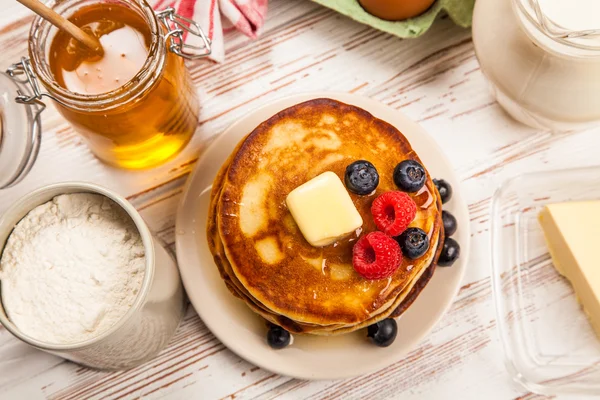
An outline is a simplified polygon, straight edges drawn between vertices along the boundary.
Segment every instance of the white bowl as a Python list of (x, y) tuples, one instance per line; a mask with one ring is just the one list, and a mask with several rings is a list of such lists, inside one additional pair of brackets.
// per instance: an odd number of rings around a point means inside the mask
[(119, 370), (132, 368), (153, 358), (165, 347), (177, 328), (185, 310), (184, 294), (175, 261), (172, 256), (152, 234), (139, 213), (125, 198), (105, 188), (91, 183), (75, 182), (53, 184), (29, 193), (14, 204), (0, 218), (0, 255), (15, 225), (33, 209), (59, 195), (73, 193), (92, 193), (106, 196), (123, 208), (132, 219), (140, 233), (145, 248), (146, 262), (145, 276), (138, 295), (130, 310), (113, 326), (105, 332), (84, 342), (64, 344), (53, 344), (27, 336), (10, 320), (0, 302), (0, 321), (4, 327), (16, 337), (26, 343), (39, 349), (90, 367), (111, 370)]

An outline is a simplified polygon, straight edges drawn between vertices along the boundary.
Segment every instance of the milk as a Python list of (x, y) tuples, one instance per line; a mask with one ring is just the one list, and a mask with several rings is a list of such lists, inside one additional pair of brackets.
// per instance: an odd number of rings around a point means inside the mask
[(555, 23), (567, 29), (576, 31), (594, 29), (600, 30), (600, 0), (538, 0), (541, 9), (547, 18), (551, 20)]

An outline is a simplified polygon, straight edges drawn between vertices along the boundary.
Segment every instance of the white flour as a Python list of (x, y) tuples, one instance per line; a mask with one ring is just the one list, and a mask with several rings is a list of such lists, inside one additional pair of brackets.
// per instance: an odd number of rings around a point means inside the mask
[(8, 317), (24, 334), (47, 343), (58, 344), (68, 344), (80, 342), (97, 336), (109, 329), (130, 309), (141, 287), (145, 268), (145, 253), (140, 235), (134, 223), (124, 210), (110, 199), (96, 194), (78, 193), (58, 196), (46, 203), (37, 207), (18, 223), (9, 238), (0, 262), (0, 283), (3, 304)]

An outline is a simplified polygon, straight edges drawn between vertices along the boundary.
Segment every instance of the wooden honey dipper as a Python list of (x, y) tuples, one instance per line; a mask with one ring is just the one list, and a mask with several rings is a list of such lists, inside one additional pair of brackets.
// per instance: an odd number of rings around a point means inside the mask
[(16, 0), (37, 14), (51, 23), (58, 28), (64, 31), (93, 51), (100, 54), (104, 52), (101, 44), (97, 38), (87, 33), (53, 10), (37, 0)]

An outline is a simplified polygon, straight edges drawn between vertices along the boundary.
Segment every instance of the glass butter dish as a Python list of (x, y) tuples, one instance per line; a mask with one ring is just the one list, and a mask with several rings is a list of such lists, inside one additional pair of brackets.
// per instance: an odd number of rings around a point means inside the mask
[[(600, 342), (579, 303), (570, 283), (555, 270), (538, 217), (544, 205), (572, 201), (600, 200), (600, 167), (585, 168), (524, 174), (505, 182), (496, 192), (492, 201), (492, 280), (499, 333), (505, 352), (505, 362), (511, 376), (532, 392), (546, 395), (563, 394), (577, 394), (600, 395)], [(600, 238), (586, 238), (597, 242), (600, 269)]]

